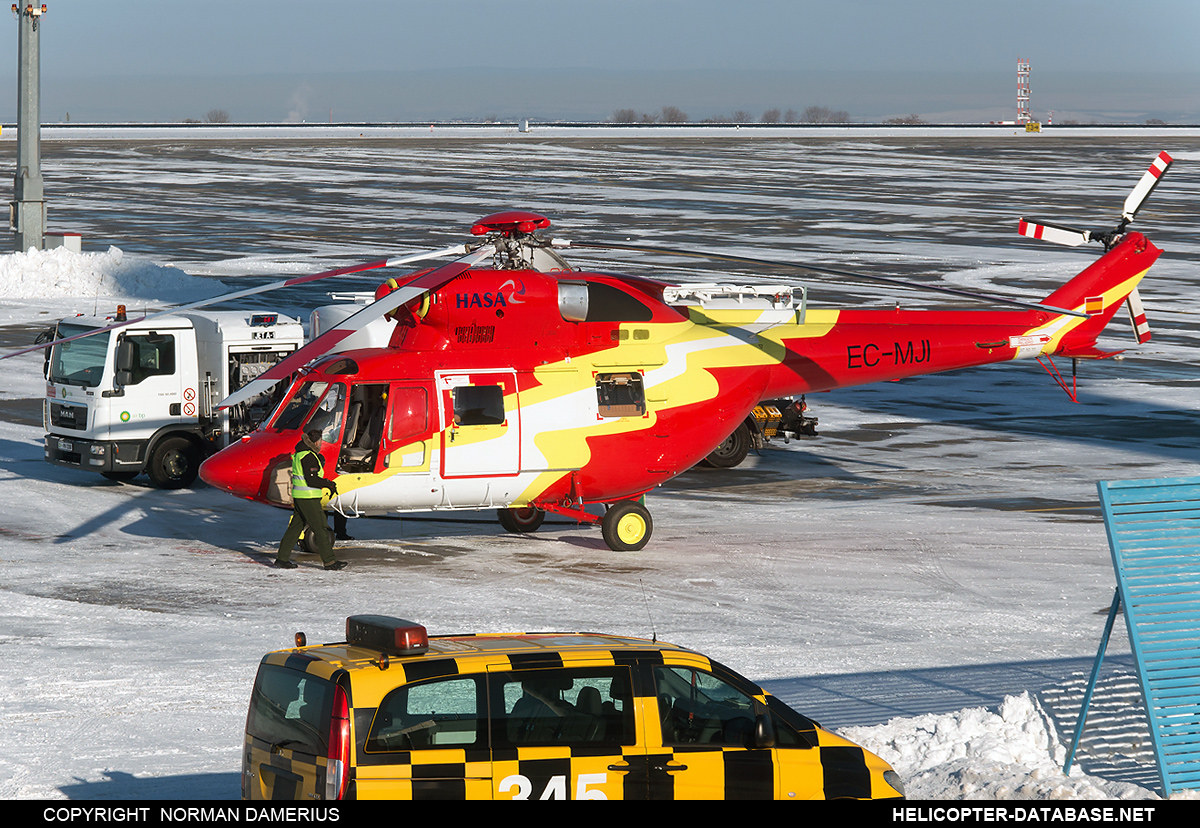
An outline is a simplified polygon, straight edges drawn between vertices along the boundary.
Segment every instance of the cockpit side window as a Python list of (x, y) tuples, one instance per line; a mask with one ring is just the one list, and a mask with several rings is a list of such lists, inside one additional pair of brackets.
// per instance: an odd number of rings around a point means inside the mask
[(341, 383), (332, 383), (304, 424), (304, 430), (317, 429), (322, 430), (322, 441), (326, 443), (337, 443), (340, 437), (345, 398), (345, 385)]

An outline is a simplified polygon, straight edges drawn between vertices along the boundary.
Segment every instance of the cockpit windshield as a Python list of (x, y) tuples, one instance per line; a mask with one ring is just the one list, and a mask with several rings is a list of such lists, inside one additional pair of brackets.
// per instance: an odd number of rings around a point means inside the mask
[(302, 384), (283, 407), (273, 426), (276, 431), (317, 428), (323, 432), (323, 441), (331, 443), (336, 442), (340, 433), (346, 390), (345, 384), (322, 381), (310, 381)]
[[(53, 347), (49, 359), (49, 373), (48, 378), (51, 382), (92, 387), (99, 385), (104, 372), (109, 342), (110, 332), (58, 344)], [(64, 323), (59, 325), (57, 331), (58, 338), (65, 338), (95, 330), (89, 327)]]

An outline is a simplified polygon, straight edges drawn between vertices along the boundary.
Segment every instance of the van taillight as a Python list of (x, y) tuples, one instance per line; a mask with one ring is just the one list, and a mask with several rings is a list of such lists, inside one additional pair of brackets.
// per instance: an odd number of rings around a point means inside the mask
[(350, 726), (347, 695), (342, 686), (335, 686), (330, 732), (328, 742), (325, 796), (325, 800), (341, 800), (346, 792), (347, 775), (350, 759)]

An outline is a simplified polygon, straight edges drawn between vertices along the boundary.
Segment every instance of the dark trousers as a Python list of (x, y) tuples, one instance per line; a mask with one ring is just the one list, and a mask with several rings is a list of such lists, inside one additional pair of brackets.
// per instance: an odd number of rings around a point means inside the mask
[(327, 565), (336, 561), (326, 523), (325, 513), (321, 507), (321, 500), (317, 498), (298, 498), (293, 501), (293, 513), (278, 549), (277, 560), (284, 561), (289, 560), (292, 549), (298, 540), (302, 531), (306, 530), (314, 540), (323, 564)]

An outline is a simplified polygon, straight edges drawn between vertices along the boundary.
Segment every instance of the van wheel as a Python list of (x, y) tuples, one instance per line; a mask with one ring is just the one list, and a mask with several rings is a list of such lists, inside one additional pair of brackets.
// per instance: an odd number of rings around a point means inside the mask
[(497, 517), (502, 527), (510, 533), (531, 533), (536, 531), (542, 524), (545, 518), (545, 511), (531, 506), (497, 510)]
[(615, 503), (606, 512), (601, 521), (602, 535), (609, 548), (615, 551), (637, 551), (642, 549), (651, 537), (653, 525), (649, 511), (637, 501), (628, 500)]
[(159, 442), (151, 454), (146, 469), (151, 480), (156, 487), (164, 489), (172, 489), (185, 488), (193, 483), (197, 475), (200, 462), (200, 451), (191, 441), (183, 437), (170, 437)]
[(751, 437), (748, 427), (743, 421), (731, 434), (702, 461), (706, 465), (717, 468), (734, 468), (744, 461), (749, 452)]

